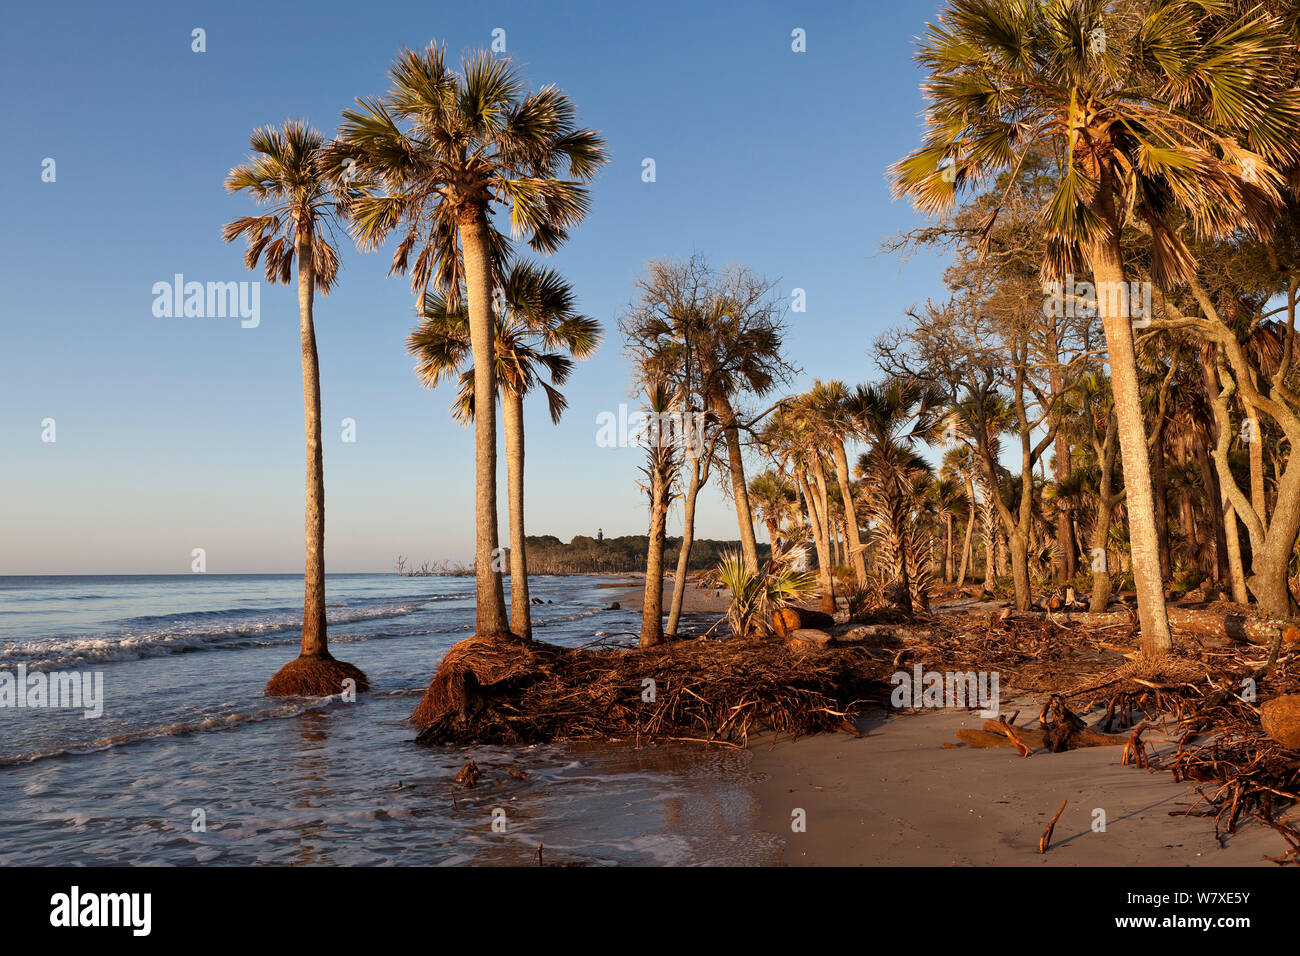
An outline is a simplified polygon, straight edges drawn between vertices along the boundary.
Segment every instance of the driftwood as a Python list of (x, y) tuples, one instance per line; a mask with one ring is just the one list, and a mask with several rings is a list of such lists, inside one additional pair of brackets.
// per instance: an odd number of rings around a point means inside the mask
[(1050, 846), (1051, 838), (1056, 824), (1063, 812), (1068, 802), (1068, 799), (1063, 801), (1061, 806), (1053, 817), (1040, 839), (1038, 848), (1040, 854), (1045, 854)]
[[(1040, 729), (1029, 729), (1008, 724), (1000, 720), (985, 720), (982, 730), (956, 730), (955, 736), (970, 747), (981, 748), (1016, 747), (1020, 751), (1022, 747), (1052, 749), (1047, 731)], [(1128, 743), (1130, 739), (1127, 735), (1114, 735), (1101, 733), (1084, 728), (1076, 731), (1068, 738), (1068, 745), (1059, 749), (1072, 749), (1105, 746), (1120, 746)]]
[(1006, 736), (1022, 757), (1031, 757), (1034, 749), (1021, 740), (1018, 735), (1022, 731), (1018, 728), (1014, 728), (1007, 721), (1005, 717), (1001, 717), (996, 721), (985, 721), (985, 729), (990, 731), (990, 723)]
[[(1172, 630), (1244, 643), (1268, 645), (1281, 636), (1284, 642), (1292, 643), (1300, 642), (1300, 625), (1292, 621), (1273, 620), (1212, 608), (1186, 608), (1171, 606), (1166, 609)], [(1101, 613), (1075, 612), (1005, 611), (1006, 620), (1050, 620), (1063, 624), (1093, 627), (1105, 627), (1136, 623), (1136, 614), (1128, 609)]]

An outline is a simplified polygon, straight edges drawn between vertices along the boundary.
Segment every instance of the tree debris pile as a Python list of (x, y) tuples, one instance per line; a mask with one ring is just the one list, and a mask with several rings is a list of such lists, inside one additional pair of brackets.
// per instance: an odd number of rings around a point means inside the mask
[(1096, 675), (1117, 669), (1127, 663), (1126, 653), (1136, 650), (1127, 644), (1133, 628), (1126, 624), (1116, 627), (1062, 626), (1043, 619), (1029, 620), (1005, 618), (997, 613), (971, 613), (954, 615), (938, 615), (924, 625), (919, 622), (894, 659), (899, 666), (920, 664), (926, 670), (953, 671), (998, 671), (1002, 684), (1024, 692), (1049, 694), (1064, 691)]
[(530, 744), (566, 739), (661, 737), (745, 745), (751, 731), (769, 730), (792, 737), (834, 730), (855, 731), (850, 718), (869, 703), (888, 702), (887, 668), (860, 647), (835, 647), (800, 656), (779, 642), (701, 639), (674, 642), (647, 649), (573, 649), (508, 637), (491, 638), (474, 636), (452, 647), (410, 719), (420, 728), (418, 742), (430, 744)]
[[(1260, 720), (1275, 703), (1294, 701), (1300, 686), (1300, 675), (1286, 672), (1286, 658), (1257, 682), (1256, 692), (1263, 705), (1242, 699), (1242, 681), (1255, 677), (1232, 677), (1195, 686), (1149, 688), (1148, 694), (1163, 693), (1162, 705), (1177, 716), (1178, 747), (1171, 754), (1151, 761), (1152, 769), (1169, 769), (1177, 780), (1197, 783), (1200, 799), (1186, 814), (1214, 818), (1216, 835), (1221, 841), (1244, 820), (1252, 819), (1280, 833), (1289, 848), (1273, 862), (1300, 864), (1300, 818), (1295, 810), (1300, 802), (1300, 749), (1289, 749), (1270, 736), (1268, 719)], [(1273, 725), (1272, 733), (1279, 734), (1281, 729)]]

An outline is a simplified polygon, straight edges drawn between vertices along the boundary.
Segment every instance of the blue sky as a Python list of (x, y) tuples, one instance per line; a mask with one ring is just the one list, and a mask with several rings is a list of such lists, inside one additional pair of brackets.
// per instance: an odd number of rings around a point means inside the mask
[[(293, 286), (260, 286), (261, 325), (242, 329), (238, 318), (155, 318), (152, 286), (181, 272), (188, 281), (256, 281), (219, 228), (253, 206), (221, 189), (226, 171), (245, 158), (251, 128), (301, 116), (329, 135), (357, 96), (381, 95), (397, 48), (444, 40), (452, 53), (489, 45), (497, 27), (531, 85), (557, 84), (576, 101), (581, 122), (604, 133), (612, 158), (593, 187), (591, 216), (550, 261), (574, 283), (582, 309), (606, 324), (606, 344), (570, 380), (566, 418), (555, 428), (538, 402), (527, 411), (529, 532), (560, 535), (645, 533), (638, 451), (596, 447), (596, 416), (630, 401), (628, 367), (615, 324), (645, 259), (703, 252), (718, 266), (735, 260), (807, 294), (807, 311), (789, 315), (788, 354), (805, 386), (814, 376), (860, 382), (872, 376), (869, 345), (913, 303), (941, 292), (939, 262), (921, 257), (904, 263), (878, 253), (881, 239), (921, 221), (905, 202), (891, 203), (884, 169), (918, 142), (921, 102), (912, 51), (934, 3), (534, 3), (262, 3), (22, 4), (7, 12), (0, 61), (5, 91), (0, 271), (4, 289), (0, 359), (0, 572), (186, 572), (193, 547), (205, 548), (208, 572), (301, 570), (304, 445), (297, 307)], [(391, 251), (362, 255), (345, 236), (337, 291), (317, 301), (316, 320), (322, 370), (327, 506), (327, 568), (336, 571), (389, 570), (398, 552), (415, 560), (468, 559), (472, 553), (472, 434), (449, 418), (450, 387), (432, 393), (417, 384), (403, 341), (415, 319), (408, 280), (386, 277)], [(697, 535), (735, 539), (734, 513), (719, 491), (702, 496)], [(806, 30), (807, 53), (790, 50), (794, 28)], [(206, 53), (190, 50), (195, 27), (206, 30)], [(356, 420), (356, 442), (342, 442), (342, 419)], [(640, 178), (645, 157), (656, 160), (657, 181)], [(42, 442), (43, 420), (54, 419), (56, 442)], [(44, 159), (55, 160), (55, 182), (41, 181)]]

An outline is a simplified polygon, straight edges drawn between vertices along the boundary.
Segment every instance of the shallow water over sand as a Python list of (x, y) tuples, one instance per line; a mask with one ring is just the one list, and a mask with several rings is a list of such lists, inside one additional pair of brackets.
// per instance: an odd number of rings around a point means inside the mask
[[(85, 720), (80, 711), (0, 707), (0, 864), (400, 864), (529, 863), (543, 843), (545, 861), (596, 864), (763, 864), (780, 859), (776, 839), (759, 831), (745, 753), (691, 744), (578, 744), (520, 748), (428, 748), (414, 745), (407, 717), (445, 650), (472, 630), (472, 579), (400, 578), (390, 575), (337, 575), (328, 580), (332, 651), (367, 672), (375, 691), (356, 700), (271, 700), (261, 694), (266, 679), (297, 650), (302, 578), (289, 575), (0, 578), (0, 670), (99, 672), (103, 675), (104, 716)], [(555, 603), (536, 607), (537, 638), (571, 646), (638, 626), (634, 613), (609, 611), (597, 578), (538, 578), (532, 594)], [(467, 791), (452, 783), (453, 774), (472, 757), (484, 775), (478, 786)]]

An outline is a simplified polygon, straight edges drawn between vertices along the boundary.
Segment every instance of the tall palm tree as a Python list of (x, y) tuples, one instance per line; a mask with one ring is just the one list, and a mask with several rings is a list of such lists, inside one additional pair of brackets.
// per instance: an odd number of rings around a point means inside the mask
[[(507, 266), (501, 280), (494, 334), (496, 354), (495, 374), (503, 404), (503, 433), (507, 464), (509, 515), (511, 598), (511, 630), (521, 638), (532, 639), (524, 518), (524, 474), (525, 448), (523, 401), (528, 392), (539, 386), (545, 391), (552, 420), (557, 425), (568, 402), (556, 387), (565, 383), (573, 367), (573, 359), (585, 359), (596, 351), (602, 336), (599, 322), (576, 311), (572, 289), (557, 272), (523, 260)], [(460, 369), (472, 351), (468, 313), (462, 296), (455, 304), (436, 292), (425, 292), (422, 323), (408, 337), (407, 350), (417, 358), (417, 374), (427, 387), (434, 387)], [(473, 368), (463, 371), (454, 410), (459, 421), (473, 422), (475, 405), (475, 374)]]
[(916, 501), (933, 475), (929, 464), (912, 448), (915, 440), (932, 441), (945, 416), (943, 393), (912, 380), (895, 378), (880, 384), (868, 384), (855, 389), (848, 403), (859, 434), (870, 449), (859, 458), (857, 471), (866, 488), (876, 526), (875, 530), (882, 547), (881, 562), (887, 573), (897, 573), (897, 599), (905, 611), (912, 611), (917, 601), (926, 602), (919, 573), (923, 570), (919, 542), (911, 531)]
[(781, 356), (782, 338), (780, 325), (772, 316), (770, 304), (756, 302), (768, 287), (762, 282), (762, 292), (754, 292), (760, 282), (742, 274), (736, 277), (737, 287), (728, 291), (711, 304), (703, 332), (704, 344), (701, 362), (705, 393), (710, 403), (710, 409), (720, 422), (727, 451), (732, 497), (736, 509), (745, 566), (752, 573), (758, 573), (758, 555), (742, 455), (741, 429), (744, 424), (734, 408), (738, 396), (745, 394), (761, 397), (771, 390), (784, 376), (788, 367)]
[(553, 252), (588, 212), (587, 184), (606, 160), (602, 137), (578, 126), (571, 101), (552, 85), (528, 93), (511, 62), (480, 51), (466, 56), (458, 73), (447, 66), (444, 48), (433, 44), (422, 51), (402, 50), (390, 72), (392, 87), (386, 97), (358, 100), (358, 109), (344, 111), (337, 156), (340, 165), (353, 162), (363, 195), (350, 206), (354, 233), (364, 249), (376, 249), (395, 228), (405, 232), (393, 256), (392, 270), (411, 273), (413, 290), (421, 297), (430, 285), (450, 299), (459, 300), (463, 282), (474, 365), (481, 372), (475, 379), (477, 633), (490, 636), (509, 632), (500, 573), (493, 569), (498, 542), (496, 480), (496, 389), (491, 304), (494, 267), (509, 258), (508, 242), (492, 223), (493, 204), (509, 207), (511, 232), (539, 252)]
[(817, 445), (815, 429), (808, 423), (801, 396), (784, 405), (774, 414), (761, 434), (762, 443), (783, 469), (788, 464), (807, 513), (817, 559), (821, 588), (821, 611), (833, 615), (837, 610), (832, 569), (828, 499), (820, 450)]
[(325, 520), (319, 360), (315, 335), (313, 307), (316, 289), (327, 295), (339, 272), (338, 252), (325, 235), (337, 210), (337, 191), (326, 161), (324, 138), (304, 122), (290, 120), (277, 129), (270, 126), (255, 130), (250, 137), (250, 161), (231, 170), (224, 185), (230, 193), (245, 192), (270, 209), (263, 215), (240, 217), (225, 225), (222, 238), (227, 242), (246, 239), (245, 265), (252, 270), (261, 262), (268, 282), (288, 283), (297, 267), (306, 444), (305, 570), (302, 636), (299, 657), (285, 665), (267, 684), (267, 693), (276, 696), (335, 694), (344, 689), (344, 680), (353, 679), (357, 690), (369, 689), (365, 675), (357, 667), (334, 659), (328, 651), (325, 588), (324, 549)]
[(667, 513), (673, 499), (681, 467), (681, 437), (673, 434), (673, 417), (682, 415), (679, 396), (673, 394), (666, 382), (647, 385), (648, 411), (654, 416), (656, 424), (643, 435), (648, 460), (642, 470), (647, 480), (646, 489), (650, 507), (650, 522), (639, 646), (643, 648), (654, 646), (663, 642), (663, 556), (666, 534)]
[[(1166, 653), (1171, 645), (1159, 560), (1154, 506), (1120, 239), (1125, 221), (1139, 218), (1150, 233), (1151, 277), (1163, 289), (1193, 277), (1194, 261), (1176, 226), (1183, 219), (1201, 236), (1220, 237), (1243, 231), (1264, 232), (1280, 200), (1281, 168), (1295, 162), (1300, 105), (1290, 79), (1279, 68), (1289, 43), (1283, 25), (1259, 6), (1189, 0), (1113, 4), (1105, 0), (950, 0), (919, 46), (918, 60), (929, 73), (922, 88), (928, 100), (925, 144), (891, 167), (895, 190), (927, 212), (944, 212), (960, 190), (1017, 167), (1031, 149), (1056, 152), (1058, 188), (1041, 213), (1048, 240), (1044, 278), (1059, 279), (1086, 263), (1101, 290), (1098, 305), (1107, 340), (1127, 498), (1133, 561), (1144, 647), (1148, 654)], [(990, 230), (998, 213), (996, 205), (984, 222)]]
[(850, 471), (845, 446), (853, 431), (854, 425), (850, 403), (850, 392), (843, 381), (833, 380), (825, 383), (817, 379), (807, 396), (809, 410), (815, 415), (824, 433), (824, 440), (831, 453), (842, 500), (845, 507), (845, 520), (848, 552), (859, 585), (865, 584), (867, 579), (865, 559), (853, 504), (854, 499), (850, 491)]

